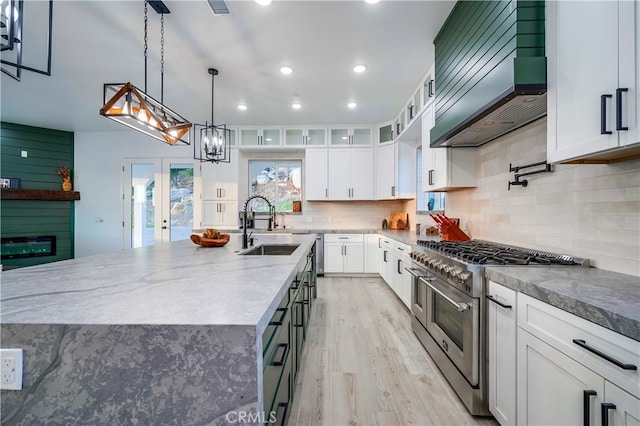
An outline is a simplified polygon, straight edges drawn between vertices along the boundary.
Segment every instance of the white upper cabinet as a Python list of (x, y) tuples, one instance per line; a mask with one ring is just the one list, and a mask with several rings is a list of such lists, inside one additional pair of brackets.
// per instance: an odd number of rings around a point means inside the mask
[(231, 152), (232, 159), (230, 163), (217, 163), (205, 162), (201, 163), (202, 195), (203, 200), (238, 200), (238, 166), (239, 162), (237, 158), (237, 149)]
[(372, 146), (372, 131), (371, 127), (363, 126), (340, 127), (336, 126), (329, 129), (329, 142), (330, 146), (351, 146), (355, 145), (362, 146)]
[(278, 127), (244, 127), (239, 129), (239, 146), (242, 148), (277, 148), (282, 146), (282, 129)]
[(328, 199), (333, 200), (373, 200), (374, 195), (373, 172), (373, 148), (353, 148), (351, 149), (330, 149), (328, 153)]
[(446, 191), (453, 189), (477, 186), (477, 148), (430, 148), (430, 131), (434, 124), (433, 102), (427, 106), (422, 116), (422, 129), (423, 181), (422, 188), (423, 192)]
[(394, 141), (394, 137), (393, 122), (391, 121), (378, 125), (378, 136), (377, 143), (378, 145), (383, 144), (390, 143)]
[(432, 66), (425, 77), (422, 82), (422, 106), (421, 108), (432, 102), (435, 98), (435, 68), (436, 67)]
[(579, 162), (604, 162), (640, 154), (640, 98), (638, 94), (640, 74), (640, 40), (637, 33), (640, 28), (640, 4), (636, 1), (623, 1), (568, 2), (562, 1), (546, 2), (546, 45), (548, 65), (548, 81), (547, 156), (549, 162), (565, 162), (575, 160)]
[(284, 129), (284, 146), (291, 147), (297, 147), (326, 146), (327, 142), (327, 133), (326, 128), (320, 127), (289, 127)]
[(313, 149), (307, 149), (305, 153), (305, 165), (304, 169), (305, 177), (305, 187), (303, 193), (306, 200), (328, 200), (328, 149)]
[(383, 146), (377, 147), (375, 153), (376, 160), (375, 175), (376, 181), (375, 198), (380, 200), (396, 198), (397, 191), (396, 184), (396, 172), (395, 149), (395, 143)]
[(376, 184), (375, 189), (375, 200), (401, 199), (415, 198), (416, 194), (415, 176), (416, 170), (416, 147), (412, 144), (401, 142), (376, 147), (375, 154), (375, 158), (376, 166), (374, 171)]

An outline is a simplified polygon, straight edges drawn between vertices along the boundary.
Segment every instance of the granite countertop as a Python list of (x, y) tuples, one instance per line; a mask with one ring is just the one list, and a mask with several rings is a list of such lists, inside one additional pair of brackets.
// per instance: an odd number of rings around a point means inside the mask
[(635, 340), (640, 341), (640, 277), (593, 268), (571, 267), (531, 267), (489, 266), (485, 271), (487, 278), (512, 289), (538, 299)]
[(2, 290), (0, 301), (1, 322), (7, 324), (96, 324), (193, 325), (244, 325), (257, 326), (259, 334), (263, 331), (301, 265), (306, 261), (306, 253), (315, 241), (315, 235), (283, 235), (261, 236), (259, 243), (299, 243), (300, 247), (290, 256), (243, 256), (237, 254), (241, 249), (241, 236), (232, 235), (230, 242), (224, 247), (203, 248), (187, 240), (101, 255), (97, 255), (1, 272)]

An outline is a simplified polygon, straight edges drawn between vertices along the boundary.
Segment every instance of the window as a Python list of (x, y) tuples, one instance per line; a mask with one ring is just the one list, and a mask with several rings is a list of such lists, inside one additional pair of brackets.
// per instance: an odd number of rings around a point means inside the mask
[[(301, 190), (302, 172), (302, 160), (249, 160), (249, 196), (258, 195), (265, 197), (275, 206), (276, 212), (293, 212), (293, 201), (301, 202), (302, 198)], [(267, 205), (256, 200), (253, 204), (253, 210), (257, 212), (268, 212)]]
[(416, 161), (417, 165), (416, 170), (416, 184), (417, 189), (416, 208), (417, 212), (444, 211), (445, 205), (445, 192), (421, 192), (423, 175), (422, 158), (422, 147), (418, 147), (417, 150)]

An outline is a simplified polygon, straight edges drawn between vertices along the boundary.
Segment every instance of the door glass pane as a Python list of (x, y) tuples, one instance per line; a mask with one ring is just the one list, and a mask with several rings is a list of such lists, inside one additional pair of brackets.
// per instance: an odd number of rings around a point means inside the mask
[(232, 129), (230, 129), (230, 133), (229, 142), (230, 146), (235, 146), (236, 144), (236, 130)]
[(464, 330), (463, 325), (465, 313), (459, 311), (450, 303), (434, 293), (434, 321), (462, 351), (463, 349), (463, 340)]
[(390, 141), (393, 139), (392, 134), (392, 125), (390, 124), (379, 128), (379, 142), (381, 143)]
[(354, 129), (353, 134), (353, 144), (356, 145), (367, 145), (370, 143), (371, 137), (371, 133), (370, 129)]
[(273, 145), (275, 146), (280, 145), (280, 130), (276, 129), (264, 129), (263, 132), (263, 145)]
[(307, 141), (308, 145), (325, 145), (326, 143), (325, 138), (326, 140), (326, 133), (324, 129), (309, 129), (308, 132), (308, 137)]
[(285, 132), (285, 145), (302, 145), (303, 141), (303, 133), (302, 129), (287, 129)]
[(194, 169), (192, 164), (178, 164), (172, 163), (170, 167), (170, 235), (170, 241), (176, 241), (190, 238), (193, 228), (193, 199)]
[(241, 145), (250, 146), (259, 144), (258, 143), (258, 130), (250, 129), (241, 129), (240, 132), (241, 141), (240, 142)]
[(153, 245), (155, 241), (155, 191), (156, 187), (155, 176), (155, 164), (131, 164), (131, 186), (132, 190), (131, 205), (131, 247), (133, 248)]
[(331, 129), (331, 137), (330, 144), (333, 145), (349, 144), (348, 131), (347, 129)]
[(421, 105), (420, 96), (420, 90), (418, 90), (414, 95), (414, 99), (413, 104), (415, 107), (414, 114), (417, 114), (418, 110), (419, 110)]

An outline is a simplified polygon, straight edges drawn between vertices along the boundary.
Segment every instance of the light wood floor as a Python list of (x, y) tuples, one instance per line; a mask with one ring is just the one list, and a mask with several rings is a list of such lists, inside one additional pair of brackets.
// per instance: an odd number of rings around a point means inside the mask
[(302, 367), (299, 373), (296, 392), (288, 425), (329, 425), (333, 426), (370, 425), (498, 425), (492, 418), (472, 417), (448, 384), (411, 330), (409, 311), (381, 278), (331, 278), (319, 278), (318, 296), (313, 307), (309, 336), (305, 344)]

